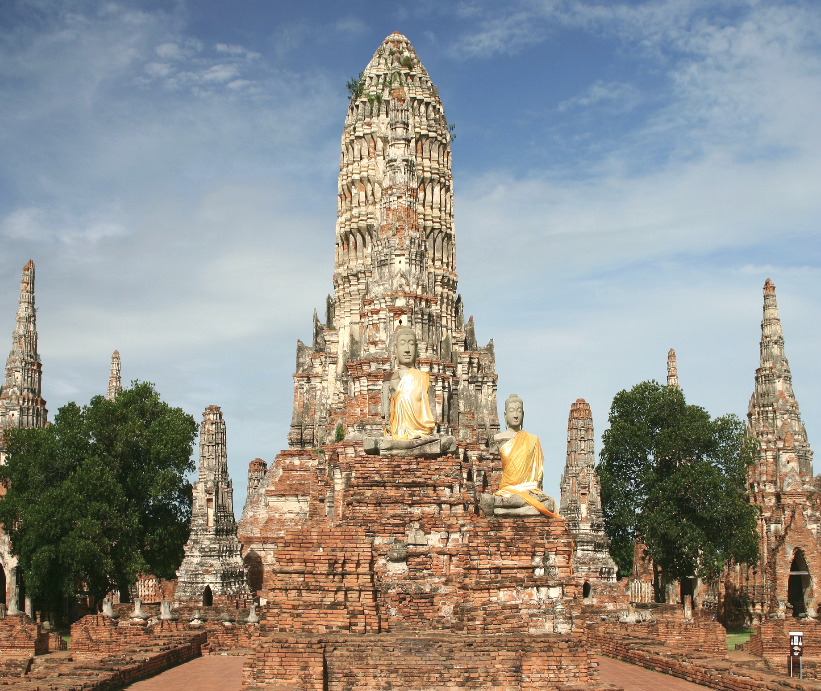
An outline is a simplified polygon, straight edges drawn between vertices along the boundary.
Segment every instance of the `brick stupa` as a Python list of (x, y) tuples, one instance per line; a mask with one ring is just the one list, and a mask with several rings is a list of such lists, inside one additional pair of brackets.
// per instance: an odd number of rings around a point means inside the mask
[[(269, 469), (255, 459), (249, 471), (249, 495), (238, 530), (254, 585), (259, 588), (262, 617), (260, 642), (246, 664), (243, 689), (474, 689), (596, 688), (596, 664), (578, 619), (580, 586), (571, 569), (573, 541), (564, 521), (535, 516), (488, 519), (479, 509), (481, 495), (498, 489), (502, 463), (486, 444), (498, 429), (493, 342), (480, 348), (456, 290), (450, 136), (439, 94), (407, 38), (395, 32), (379, 47), (352, 96), (342, 136), (333, 298), (329, 297), (325, 324), (314, 317), (313, 344), (298, 343), (293, 417), (286, 450), (279, 454)], [(413, 326), (420, 346), (417, 367), (428, 373), (435, 392), (436, 433), (456, 437), (456, 450), (436, 458), (366, 455), (363, 438), (383, 435), (382, 386), (392, 369), (391, 337), (400, 324)]]
[(752, 501), (760, 507), (761, 515), (759, 524), (760, 562), (751, 566), (733, 566), (726, 575), (724, 605), (726, 622), (737, 625), (750, 625), (775, 617), (782, 619), (806, 615), (816, 617), (821, 593), (811, 585), (821, 572), (821, 548), (818, 536), (821, 524), (818, 488), (813, 475), (812, 452), (793, 389), (791, 371), (785, 354), (783, 330), (778, 310), (774, 283), (768, 278), (763, 287), (764, 306), (761, 326), (760, 361), (755, 373), (755, 387), (749, 403), (746, 435), (757, 440), (759, 447), (755, 462), (748, 471), (748, 487)]
[(210, 405), (205, 409), (200, 427), (199, 458), (199, 478), (194, 484), (190, 536), (184, 548), (184, 559), (177, 573), (177, 582), (174, 599), (181, 602), (209, 605), (241, 602), (250, 599), (245, 567), (241, 557), (241, 546), (236, 536), (236, 525), (233, 509), (233, 487), (228, 473), (226, 443), (226, 427), (220, 406)]
[(610, 541), (605, 534), (600, 481), (595, 469), (594, 435), (592, 413), (588, 403), (580, 398), (571, 405), (568, 421), (567, 453), (565, 470), (560, 481), (561, 496), (560, 513), (566, 521), (575, 541), (573, 565), (576, 575), (584, 581), (583, 593), (586, 597), (598, 594), (602, 589), (601, 585), (615, 582), (617, 567), (609, 553)]
[[(38, 337), (36, 324), (35, 289), (35, 263), (29, 260), (22, 269), (19, 302), (12, 338), (12, 347), (7, 358), (3, 383), (0, 387), (0, 463), (4, 462), (3, 430), (14, 428), (41, 428), (46, 425), (47, 417), (46, 401), (42, 398), (42, 366), (38, 350)], [(2, 599), (13, 613), (21, 606), (17, 556), (12, 554), (8, 535), (0, 526), (0, 582), (6, 584)], [(0, 498), (5, 492), (4, 488), (0, 487)]]

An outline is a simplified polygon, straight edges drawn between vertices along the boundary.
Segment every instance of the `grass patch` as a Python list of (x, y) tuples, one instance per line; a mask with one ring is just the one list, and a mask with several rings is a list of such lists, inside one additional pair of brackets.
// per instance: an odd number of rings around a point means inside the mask
[(745, 629), (728, 629), (726, 636), (728, 650), (735, 650), (736, 644), (742, 644), (749, 641), (752, 631)]

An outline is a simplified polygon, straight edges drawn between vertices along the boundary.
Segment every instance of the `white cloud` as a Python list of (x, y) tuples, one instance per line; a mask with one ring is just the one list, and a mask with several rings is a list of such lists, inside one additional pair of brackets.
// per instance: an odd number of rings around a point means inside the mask
[(347, 38), (355, 38), (364, 35), (368, 29), (368, 25), (364, 21), (357, 17), (344, 17), (337, 20), (334, 24), (334, 28), (338, 33), (342, 34)]
[(187, 39), (179, 42), (166, 42), (156, 46), (155, 51), (157, 56), (164, 60), (173, 60), (180, 61), (188, 59), (202, 52), (203, 46), (201, 42), (193, 39)]
[(584, 93), (561, 102), (556, 108), (561, 112), (578, 108), (586, 108), (593, 105), (605, 105), (615, 108), (620, 111), (627, 111), (632, 109), (639, 100), (638, 90), (632, 85), (619, 82), (612, 82), (606, 83), (601, 80), (597, 80)]
[(77, 244), (94, 244), (102, 240), (125, 236), (127, 232), (120, 222), (89, 212), (80, 217), (75, 217), (67, 210), (49, 212), (41, 208), (27, 207), (13, 211), (0, 221), (0, 233), (10, 239), (32, 243), (46, 244), (50, 242), (55, 242), (66, 245)]
[(210, 67), (202, 73), (202, 80), (206, 82), (215, 82), (219, 83), (231, 81), (238, 77), (240, 73), (238, 66), (234, 64), (218, 64)]

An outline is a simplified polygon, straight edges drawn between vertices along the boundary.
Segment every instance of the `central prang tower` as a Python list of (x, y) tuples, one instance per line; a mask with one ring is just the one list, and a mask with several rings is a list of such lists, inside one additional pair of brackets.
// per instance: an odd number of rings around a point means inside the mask
[(328, 297), (325, 324), (315, 317), (312, 347), (298, 343), (294, 406), (289, 441), (291, 449), (312, 448), (334, 440), (338, 424), (348, 433), (382, 434), (379, 400), (384, 372), (390, 368), (390, 340), (399, 324), (412, 325), (418, 335), (420, 368), (428, 370), (436, 393), (437, 432), (454, 435), (466, 442), (483, 443), (498, 430), (495, 363), (492, 340), (486, 347), (477, 346), (472, 320), (465, 324), (461, 298), (456, 289), (450, 134), (438, 92), (407, 38), (395, 32), (379, 47), (354, 88), (343, 130), (338, 190), (333, 299)]
[[(256, 459), (249, 468), (249, 495), (237, 530), (252, 589), (260, 595), (260, 634), (243, 673), (245, 691), (275, 688), (304, 691), (459, 688), (513, 690), (598, 688), (595, 658), (586, 643), (579, 596), (580, 585), (572, 570), (573, 539), (564, 520), (513, 509), (497, 514), (494, 495), (503, 475), (500, 455), (487, 445), (499, 428), (496, 407), (497, 382), (492, 343), (480, 349), (456, 291), (449, 131), (438, 94), (407, 38), (395, 32), (384, 41), (354, 86), (342, 138), (333, 298), (329, 298), (325, 324), (315, 318), (312, 346), (298, 343), (294, 407), (288, 449), (278, 454), (270, 469)], [(406, 381), (413, 382), (401, 394), (424, 410), (423, 437), (385, 436), (384, 402), (396, 402)], [(413, 328), (419, 348), (414, 367), (401, 377), (392, 399), (384, 395), (408, 359), (410, 335), (399, 326)]]

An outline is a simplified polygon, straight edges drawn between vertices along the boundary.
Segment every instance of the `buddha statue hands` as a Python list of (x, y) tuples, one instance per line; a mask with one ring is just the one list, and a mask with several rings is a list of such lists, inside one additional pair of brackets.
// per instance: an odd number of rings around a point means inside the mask
[(451, 450), (456, 445), (452, 436), (441, 436), (434, 433), (436, 422), (434, 415), (436, 408), (434, 391), (430, 384), (430, 375), (416, 368), (418, 350), (416, 333), (411, 326), (400, 326), (394, 334), (394, 351), (397, 367), (383, 383), (382, 392), (382, 415), (385, 421), (385, 436), (381, 438), (365, 438), (365, 451), (374, 454), (398, 455), (405, 454), (438, 456)]
[[(496, 508), (495, 513), (500, 514), (499, 509), (517, 509), (525, 506), (519, 501), (503, 501), (507, 499), (520, 499), (543, 515), (553, 518), (561, 518), (555, 511), (555, 500), (543, 493), (541, 489), (544, 459), (538, 436), (527, 433), (522, 428), (524, 413), (522, 399), (513, 393), (505, 402), (505, 420), (508, 428), (494, 436), (492, 448), (497, 448), (502, 460), (502, 477), (499, 490), (495, 492), (494, 503)], [(521, 513), (534, 513), (529, 510)]]

